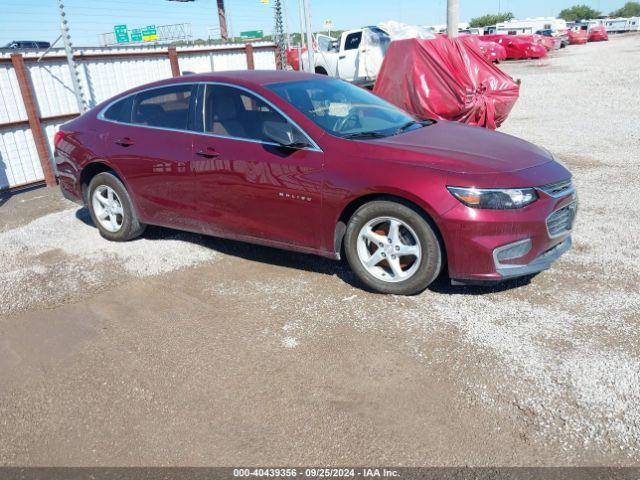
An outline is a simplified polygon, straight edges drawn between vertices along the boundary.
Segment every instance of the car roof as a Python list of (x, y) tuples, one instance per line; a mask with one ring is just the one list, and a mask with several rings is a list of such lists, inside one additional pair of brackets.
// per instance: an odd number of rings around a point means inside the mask
[[(198, 82), (214, 81), (234, 83), (238, 83), (246, 85), (264, 85), (276, 83), (317, 79), (321, 76), (304, 72), (300, 72), (283, 70), (240, 70), (236, 71), (212, 72), (186, 75), (179, 78), (187, 82), (199, 81)], [(174, 77), (174, 81), (179, 80)]]
[(106, 100), (95, 107), (95, 110), (99, 111), (111, 103), (142, 91), (153, 88), (176, 85), (182, 83), (215, 82), (234, 84), (248, 88), (278, 83), (309, 80), (311, 79), (323, 81), (327, 81), (333, 78), (323, 75), (313, 74), (302, 72), (279, 70), (240, 70), (236, 71), (211, 72), (196, 74), (189, 74), (178, 77), (172, 77), (157, 81), (137, 86), (123, 92), (112, 98)]

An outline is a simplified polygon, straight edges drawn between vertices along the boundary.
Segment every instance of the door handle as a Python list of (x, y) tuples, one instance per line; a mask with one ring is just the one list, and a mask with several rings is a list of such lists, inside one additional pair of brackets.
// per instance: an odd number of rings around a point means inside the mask
[(341, 55), (337, 58), (342, 59), (346, 58), (346, 55)]
[(134, 144), (134, 142), (128, 137), (123, 137), (125, 138), (120, 138), (115, 140), (114, 143), (124, 147), (128, 147)]
[(221, 154), (211, 147), (209, 147), (205, 149), (201, 149), (195, 152), (196, 154), (197, 155), (206, 158), (214, 158), (219, 156)]

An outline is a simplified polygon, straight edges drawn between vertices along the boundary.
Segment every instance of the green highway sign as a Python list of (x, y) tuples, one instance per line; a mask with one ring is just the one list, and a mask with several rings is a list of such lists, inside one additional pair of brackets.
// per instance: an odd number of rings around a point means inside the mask
[(131, 42), (141, 42), (143, 41), (143, 37), (142, 30), (140, 29), (132, 29), (131, 32)]
[(240, 34), (241, 38), (252, 39), (262, 38), (263, 36), (263, 30), (254, 30), (252, 31), (248, 31), (240, 32)]
[(127, 43), (130, 41), (129, 36), (128, 30), (127, 29), (127, 25), (117, 25), (113, 27), (115, 28), (114, 29), (116, 41), (118, 43)]
[(155, 25), (150, 25), (143, 29), (142, 30), (141, 34), (142, 32), (143, 41), (147, 42), (148, 41), (154, 41), (158, 39), (158, 37)]

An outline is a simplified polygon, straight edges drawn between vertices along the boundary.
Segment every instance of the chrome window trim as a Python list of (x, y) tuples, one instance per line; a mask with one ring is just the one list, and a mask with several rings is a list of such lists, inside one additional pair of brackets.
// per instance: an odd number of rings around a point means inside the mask
[[(311, 137), (293, 120), (278, 107), (258, 93), (246, 87), (225, 82), (207, 81), (201, 82), (183, 82), (173, 83), (151, 87), (139, 90), (118, 98), (112, 101), (99, 111), (96, 118), (105, 122), (142, 128), (147, 128), (156, 130), (195, 134), (203, 136), (225, 139), (229, 139), (279, 147), (283, 146), (277, 143), (254, 139), (209, 133), (208, 132), (191, 130), (152, 126), (118, 121), (105, 118), (104, 113), (113, 105), (128, 98), (145, 92), (183, 85), (197, 86), (202, 85), (220, 85), (239, 89), (255, 96), (266, 103), (300, 131), (309, 142), (311, 146), (298, 149), (302, 150), (315, 151), (323, 153), (323, 151)], [(203, 123), (202, 127), (204, 130), (204, 95), (205, 89), (203, 93), (202, 117)]]
[(105, 112), (113, 105), (128, 98), (145, 92), (178, 86), (187, 85), (192, 86), (197, 85), (201, 82), (178, 82), (180, 83), (175, 83), (150, 87), (139, 90), (118, 98), (112, 101), (108, 104), (97, 114), (96, 118), (103, 121), (123, 125), (128, 125), (146, 128), (150, 128), (173, 131), (192, 132), (191, 130), (174, 129), (165, 127), (156, 127), (128, 122), (124, 122), (108, 119), (104, 116)]

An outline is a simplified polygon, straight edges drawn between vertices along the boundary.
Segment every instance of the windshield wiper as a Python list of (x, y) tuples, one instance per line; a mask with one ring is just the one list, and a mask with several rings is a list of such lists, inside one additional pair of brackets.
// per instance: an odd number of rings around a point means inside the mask
[(364, 131), (362, 132), (356, 132), (349, 134), (343, 136), (342, 138), (348, 139), (369, 138), (383, 138), (387, 136), (377, 131)]
[(412, 126), (415, 125), (419, 125), (423, 127), (437, 123), (433, 120), (427, 119), (429, 120), (420, 121), (412, 120), (406, 123), (397, 129), (394, 134), (395, 135), (402, 133)]

